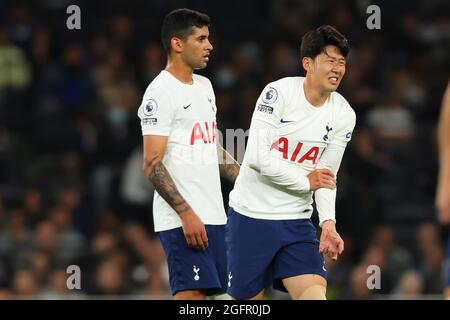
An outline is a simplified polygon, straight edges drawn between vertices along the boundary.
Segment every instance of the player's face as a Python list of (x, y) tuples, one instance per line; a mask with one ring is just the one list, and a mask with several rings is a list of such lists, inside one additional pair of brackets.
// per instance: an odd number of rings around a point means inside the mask
[(193, 27), (194, 32), (188, 36), (187, 40), (183, 43), (183, 47), (182, 57), (185, 63), (190, 66), (193, 70), (206, 68), (209, 58), (210, 53), (213, 49), (213, 47), (209, 41), (209, 30), (207, 26), (201, 28)]
[(308, 72), (310, 73), (314, 83), (319, 87), (319, 89), (325, 92), (331, 92), (336, 91), (345, 73), (346, 69), (346, 61), (345, 57), (341, 54), (340, 50), (335, 46), (330, 45), (325, 47), (325, 50), (315, 58), (312, 62), (311, 68)]

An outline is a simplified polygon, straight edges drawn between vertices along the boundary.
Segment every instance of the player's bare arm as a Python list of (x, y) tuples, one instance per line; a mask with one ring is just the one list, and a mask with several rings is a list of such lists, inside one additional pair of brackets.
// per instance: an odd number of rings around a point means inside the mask
[(143, 169), (147, 176), (154, 186), (156, 190), (167, 203), (177, 212), (181, 219), (184, 233), (188, 245), (193, 248), (205, 250), (208, 244), (207, 234), (203, 223), (178, 190), (170, 174), (162, 162), (162, 160), (166, 150), (168, 137), (164, 136), (146, 135), (144, 138), (144, 158)]
[(436, 204), (439, 214), (439, 218), (443, 224), (450, 224), (450, 82), (449, 82), (443, 99), (441, 112), (439, 121), (438, 130), (439, 160), (440, 164), (436, 197)]
[(217, 148), (219, 163), (219, 167), (220, 175), (225, 178), (229, 181), (233, 183), (234, 183), (239, 173), (240, 167), (239, 163), (219, 144), (217, 144)]

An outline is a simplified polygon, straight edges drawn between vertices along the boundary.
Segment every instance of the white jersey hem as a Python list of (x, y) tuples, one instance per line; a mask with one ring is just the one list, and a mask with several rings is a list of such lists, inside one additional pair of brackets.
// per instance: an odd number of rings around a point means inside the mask
[[(155, 232), (160, 232), (174, 229), (182, 227), (181, 221), (180, 223), (172, 224), (165, 225), (157, 227), (155, 225)], [(225, 220), (217, 221), (210, 221), (204, 222), (204, 225), (226, 225), (226, 218)]]
[(252, 210), (250, 211), (239, 206), (234, 204), (230, 203), (230, 207), (234, 210), (240, 214), (256, 219), (269, 220), (291, 220), (306, 219), (310, 219), (312, 215), (312, 210), (308, 210), (307, 212), (297, 213), (299, 212), (291, 213), (278, 213), (274, 214), (274, 211), (265, 213), (263, 212), (257, 212)]

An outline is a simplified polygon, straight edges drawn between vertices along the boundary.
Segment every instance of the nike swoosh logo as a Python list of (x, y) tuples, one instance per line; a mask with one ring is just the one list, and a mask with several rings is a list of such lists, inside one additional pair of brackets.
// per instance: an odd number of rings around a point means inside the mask
[(186, 109), (190, 107), (192, 105), (190, 104), (186, 106), (183, 106), (184, 109)]
[(295, 122), (293, 121), (287, 121), (282, 118), (280, 121), (282, 123), (286, 123)]

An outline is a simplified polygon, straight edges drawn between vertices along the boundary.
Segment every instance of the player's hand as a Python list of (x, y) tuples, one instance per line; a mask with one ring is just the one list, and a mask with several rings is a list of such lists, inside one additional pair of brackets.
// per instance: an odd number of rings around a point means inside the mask
[(188, 246), (194, 249), (201, 250), (205, 250), (208, 246), (208, 240), (206, 231), (205, 227), (203, 223), (196, 213), (192, 210), (188, 210), (180, 215), (182, 222), (182, 226), (183, 230)]
[(334, 175), (329, 169), (323, 168), (325, 169), (317, 169), (306, 176), (308, 177), (310, 184), (310, 189), (311, 191), (315, 191), (320, 188), (327, 188), (332, 190), (336, 188), (336, 184)]
[(328, 220), (322, 223), (322, 231), (321, 235), (320, 240), (319, 252), (328, 255), (331, 259), (336, 260), (338, 256), (343, 252), (344, 248), (344, 242), (340, 236), (337, 232), (335, 226), (335, 222), (331, 220)]

